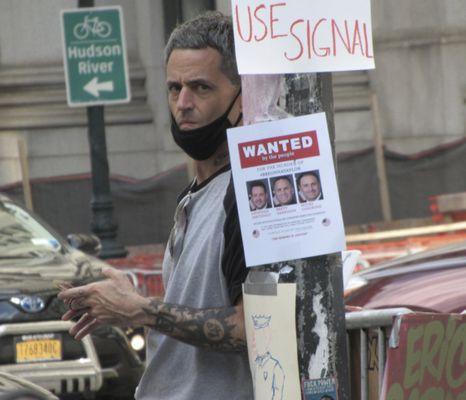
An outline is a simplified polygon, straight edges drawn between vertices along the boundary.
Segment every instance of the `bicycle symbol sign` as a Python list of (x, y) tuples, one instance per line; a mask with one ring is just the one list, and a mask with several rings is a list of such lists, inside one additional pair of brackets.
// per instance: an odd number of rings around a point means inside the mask
[(75, 106), (101, 105), (123, 103), (130, 101), (130, 89), (124, 35), (122, 8), (118, 6), (106, 7), (81, 8), (73, 10), (62, 10), (61, 14), (63, 45), (64, 65), (65, 69), (68, 105)]
[(100, 21), (97, 16), (93, 17), (86, 15), (83, 22), (76, 24), (73, 30), (73, 33), (76, 39), (82, 40), (87, 39), (90, 35), (101, 38), (106, 38), (111, 35), (112, 29), (110, 23), (106, 21)]

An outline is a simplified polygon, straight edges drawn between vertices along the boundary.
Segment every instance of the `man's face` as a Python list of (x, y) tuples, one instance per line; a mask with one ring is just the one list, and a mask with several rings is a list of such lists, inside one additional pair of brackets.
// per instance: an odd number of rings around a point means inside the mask
[(321, 192), (320, 184), (316, 177), (310, 175), (306, 175), (301, 178), (299, 186), (299, 190), (300, 190), (307, 201), (312, 201), (318, 198)]
[(290, 182), (286, 179), (277, 179), (279, 180), (275, 181), (274, 188), (274, 193), (280, 205), (285, 205), (289, 204), (292, 200), (293, 193), (293, 189), (291, 186)]
[[(169, 107), (178, 125), (181, 130), (192, 130), (206, 125), (212, 122), (224, 113), (234, 98), (238, 90), (220, 69), (222, 59), (220, 53), (211, 47), (204, 49), (177, 49), (172, 51), (167, 64), (167, 83)], [(238, 102), (230, 114), (234, 115), (239, 113)]]
[(267, 195), (263, 187), (261, 186), (253, 186), (251, 190), (251, 198), (252, 202), (257, 209), (260, 209), (264, 207), (267, 201)]

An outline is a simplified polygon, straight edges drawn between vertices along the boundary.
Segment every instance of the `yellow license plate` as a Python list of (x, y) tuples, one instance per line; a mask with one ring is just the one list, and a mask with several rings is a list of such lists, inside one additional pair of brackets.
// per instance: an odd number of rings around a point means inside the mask
[(21, 341), (16, 342), (16, 362), (19, 363), (60, 360), (62, 359), (62, 347), (60, 338), (52, 338), (48, 339), (37, 339)]

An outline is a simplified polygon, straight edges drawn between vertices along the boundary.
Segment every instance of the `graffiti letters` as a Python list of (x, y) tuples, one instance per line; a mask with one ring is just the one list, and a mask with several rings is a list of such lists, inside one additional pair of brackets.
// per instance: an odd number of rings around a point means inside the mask
[[(407, 332), (406, 340), (405, 365), (395, 382), (392, 383), (388, 391), (387, 400), (441, 400), (466, 399), (466, 322), (450, 316), (447, 321), (433, 320), (425, 324), (410, 327)], [(388, 367), (395, 368), (395, 364)]]

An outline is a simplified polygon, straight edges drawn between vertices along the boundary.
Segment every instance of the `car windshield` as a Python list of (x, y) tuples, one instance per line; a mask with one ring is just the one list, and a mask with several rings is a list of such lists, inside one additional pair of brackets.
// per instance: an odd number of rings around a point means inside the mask
[(27, 212), (13, 203), (0, 201), (0, 259), (17, 258), (33, 258), (47, 255), (58, 252), (62, 249), (58, 240)]

